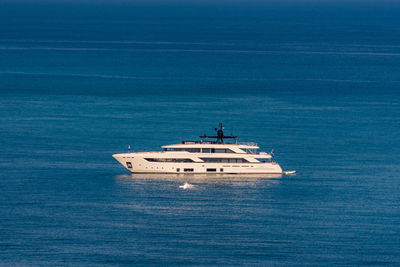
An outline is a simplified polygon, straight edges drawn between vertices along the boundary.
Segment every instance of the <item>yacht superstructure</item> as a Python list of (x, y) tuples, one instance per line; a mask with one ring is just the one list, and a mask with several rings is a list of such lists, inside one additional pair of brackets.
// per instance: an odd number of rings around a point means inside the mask
[[(254, 143), (237, 143), (237, 136), (227, 136), (223, 135), (223, 127), (220, 123), (220, 128), (217, 132), (217, 136), (200, 136), (201, 141), (183, 141), (179, 144), (175, 144), (163, 146), (163, 151), (155, 152), (141, 152), (114, 154), (113, 157), (132, 173), (217, 173), (236, 174), (240, 173), (257, 174), (283, 174), (282, 170), (279, 164), (272, 160), (273, 155), (263, 152), (256, 152), (260, 148)], [(233, 143), (224, 143), (224, 139), (234, 139)], [(206, 141), (215, 137), (218, 141)]]

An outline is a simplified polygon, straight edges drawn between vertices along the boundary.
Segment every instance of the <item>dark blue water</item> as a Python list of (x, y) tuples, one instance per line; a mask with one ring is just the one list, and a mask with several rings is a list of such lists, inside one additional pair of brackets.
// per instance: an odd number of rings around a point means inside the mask
[[(0, 265), (217, 265), (378, 265), (400, 265), (400, 20), (400, 8), (394, 4), (260, 4), (182, 5), (166, 4), (36, 4), (3, 4), (0, 10)], [(256, 141), (265, 152), (274, 149), (277, 160), (285, 170), (297, 170), (297, 175), (273, 179), (237, 177), (198, 179), (191, 176), (167, 179), (132, 177), (110, 155), (126, 150), (129, 144), (136, 151), (159, 150), (159, 146), (197, 137), (213, 129), (221, 121), (244, 141)], [(179, 188), (185, 181), (196, 185), (191, 191)]]

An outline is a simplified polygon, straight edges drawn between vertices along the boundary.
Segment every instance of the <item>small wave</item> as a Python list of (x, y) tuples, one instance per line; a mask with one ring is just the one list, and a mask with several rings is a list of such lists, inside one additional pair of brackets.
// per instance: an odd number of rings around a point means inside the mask
[(311, 82), (315, 81), (320, 82), (347, 83), (399, 83), (400, 80), (370, 80), (348, 79), (341, 79), (319, 78), (304, 78), (300, 79), (296, 78), (249, 78), (245, 77), (241, 78), (233, 77), (212, 77), (190, 76), (183, 77), (151, 76), (138, 76), (124, 75), (102, 74), (69, 73), (57, 73), (35, 72), (2, 71), (0, 71), (0, 75), (15, 75), (38, 76), (61, 77), (93, 78), (106, 79), (117, 79), (140, 80), (192, 80), (196, 79), (200, 80), (219, 81), (286, 81), (300, 81)]
[[(218, 46), (233, 46), (240, 45), (240, 43), (230, 42), (211, 42), (169, 41), (154, 41), (132, 40), (86, 40), (52, 39), (0, 39), (0, 42), (25, 43), (57, 43), (80, 44), (134, 44), (167, 45), (195, 45)], [(318, 43), (296, 42), (282, 42), (279, 46), (299, 47), (297, 46), (304, 47), (327, 46), (332, 47), (344, 47), (342, 48), (351, 47), (378, 48), (400, 48), (400, 45), (376, 44), (362, 44), (356, 43), (340, 44), (324, 43), (322, 42)], [(272, 43), (261, 43), (255, 45), (259, 47), (262, 46), (277, 45)]]
[(0, 46), (0, 50), (27, 50), (70, 51), (102, 51), (117, 52), (115, 51), (124, 52), (138, 52), (161, 53), (210, 53), (245, 54), (304, 54), (333, 55), (338, 55), (371, 56), (400, 56), (400, 53), (382, 52), (360, 52), (326, 51), (301, 51), (279, 50), (249, 50), (227, 49), (193, 49), (161, 48), (144, 48), (100, 48), (96, 47), (92, 48), (86, 47), (51, 47), (39, 46), (31, 47), (9, 46)]
[(29, 51), (36, 50), (42, 50), (61, 51), (122, 51), (127, 49), (101, 48), (96, 48), (76, 47), (52, 47), (38, 46), (30, 47), (12, 46), (0, 46), (0, 50), (25, 50)]
[(123, 79), (144, 80), (164, 79), (168, 79), (168, 77), (151, 77), (129, 76), (119, 75), (97, 74), (90, 74), (68, 73), (57, 73), (25, 72), (16, 72), (8, 71), (10, 72), (4, 71), (6, 72), (0, 72), (0, 75), (17, 75), (38, 76), (47, 76), (68, 77), (74, 77), (89, 78), (93, 78), (114, 79)]
[(80, 44), (84, 43), (91, 44), (144, 44), (167, 45), (202, 45), (215, 46), (213, 45), (220, 46), (226, 46), (235, 45), (235, 43), (221, 42), (191, 42), (169, 41), (148, 41), (128, 40), (122, 41), (114, 40), (116, 41), (109, 40), (111, 41), (101, 40), (59, 40), (45, 39), (41, 40), (31, 39), (0, 39), (0, 41), (4, 42), (25, 43), (73, 43)]
[(185, 182), (184, 184), (179, 186), (179, 188), (183, 189), (184, 190), (191, 189), (195, 188), (195, 185)]

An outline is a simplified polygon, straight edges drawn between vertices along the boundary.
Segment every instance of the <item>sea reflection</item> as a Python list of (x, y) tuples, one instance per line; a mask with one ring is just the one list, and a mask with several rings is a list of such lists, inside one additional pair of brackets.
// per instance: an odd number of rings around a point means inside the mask
[(185, 183), (202, 184), (223, 184), (237, 186), (254, 186), (260, 183), (265, 183), (265, 181), (270, 184), (276, 184), (281, 183), (282, 174), (127, 174), (115, 176), (117, 182), (123, 184), (127, 185), (131, 183), (133, 184), (145, 182), (147, 180), (155, 182), (156, 181), (161, 181)]

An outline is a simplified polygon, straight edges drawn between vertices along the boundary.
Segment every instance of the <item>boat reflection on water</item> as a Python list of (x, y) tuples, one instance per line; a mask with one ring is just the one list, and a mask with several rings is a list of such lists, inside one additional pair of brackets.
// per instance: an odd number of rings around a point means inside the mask
[(163, 181), (184, 183), (188, 182), (198, 184), (212, 184), (247, 185), (254, 185), (260, 182), (268, 180), (272, 184), (280, 183), (282, 176), (281, 174), (126, 174), (116, 176), (116, 179), (120, 182), (125, 184), (127, 183), (153, 180), (154, 181)]

